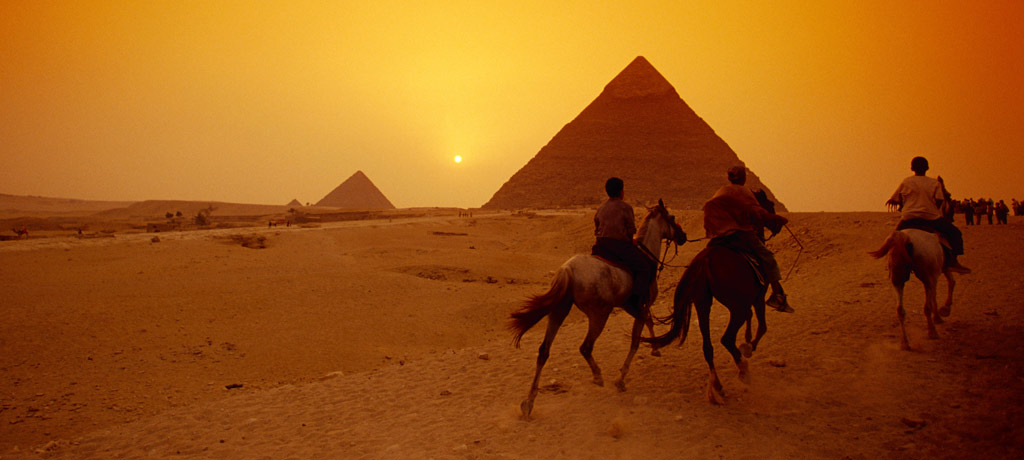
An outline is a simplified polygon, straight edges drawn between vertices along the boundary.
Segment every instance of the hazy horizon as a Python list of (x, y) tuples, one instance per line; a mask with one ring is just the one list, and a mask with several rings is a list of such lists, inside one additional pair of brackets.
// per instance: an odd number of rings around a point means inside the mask
[(396, 207), (480, 207), (637, 56), (642, 54), (791, 211), (881, 211), (915, 155), (928, 156), (931, 176), (942, 175), (955, 197), (1022, 198), (1024, 94), (1019, 86), (1024, 77), (1024, 1), (944, 2), (920, 6), (882, 2), (774, 2), (770, 4), (633, 2), (612, 7), (581, 2), (541, 3), (413, 2), (104, 2), (0, 3), (0, 194), (110, 201), (178, 200), (265, 204), (316, 202), (360, 169)]

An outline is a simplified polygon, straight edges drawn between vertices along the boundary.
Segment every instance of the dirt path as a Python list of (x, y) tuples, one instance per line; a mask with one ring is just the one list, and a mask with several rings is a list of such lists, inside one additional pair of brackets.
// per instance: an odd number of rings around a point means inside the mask
[[(75, 436), (58, 433), (49, 441), (26, 444), (0, 458), (373, 458), (751, 458), (1014, 458), (1024, 447), (1024, 348), (1024, 309), (1021, 304), (1024, 223), (964, 228), (968, 255), (963, 259), (976, 273), (960, 278), (952, 316), (940, 329), (940, 340), (927, 340), (924, 331), (922, 288), (914, 281), (906, 294), (912, 352), (898, 350), (894, 295), (885, 278), (884, 264), (864, 254), (880, 245), (893, 223), (891, 215), (867, 214), (795, 214), (790, 225), (805, 248), (786, 286), (798, 313), (790, 315), (769, 311), (770, 331), (751, 360), (752, 384), (741, 384), (723, 349), (716, 349), (716, 361), (726, 389), (727, 405), (712, 408), (703, 396), (707, 373), (695, 327), (683, 347), (669, 347), (660, 359), (643, 354), (633, 365), (625, 394), (590, 383), (589, 371), (576, 350), (585, 333), (585, 322), (575, 315), (560, 333), (543, 378), (548, 390), (539, 395), (531, 423), (518, 420), (518, 405), (529, 384), (542, 328), (527, 333), (521, 351), (511, 347), (502, 320), (524, 295), (544, 290), (549, 270), (577, 248), (566, 248), (563, 235), (586, 230), (580, 222), (558, 219), (521, 227), (494, 220), (494, 228), (467, 227), (481, 259), (438, 259), (467, 244), (452, 235), (416, 249), (424, 258), (396, 261), (390, 258), (411, 246), (399, 231), (393, 243), (368, 249), (356, 233), (346, 233), (345, 239), (364, 249), (348, 253), (406, 281), (404, 306), (395, 317), (422, 309), (437, 319), (430, 329), (409, 329), (394, 322), (404, 338), (379, 336), (376, 369), (276, 384), (259, 380), (282, 372), (257, 366), (251, 369), (256, 388), (234, 395), (204, 398), (133, 417), (127, 424), (113, 420)], [(608, 378), (615, 375), (626, 350), (629, 321), (623, 313), (613, 316), (594, 353)], [(265, 362), (278, 366), (299, 356), (287, 353), (289, 342), (261, 335), (283, 325), (250, 331), (230, 340), (249, 357), (257, 353), (249, 342), (268, 340), (286, 357)], [(446, 344), (409, 358), (387, 349), (428, 330), (437, 331), (423, 341)], [(791, 237), (771, 241), (785, 273), (798, 256)], [(715, 343), (726, 321), (724, 308), (716, 307), (711, 317)], [(298, 324), (304, 344), (319, 340), (314, 327)], [(348, 285), (341, 291), (323, 293), (367, 300)], [(689, 260), (701, 245), (685, 246), (677, 260)], [(677, 281), (681, 269), (672, 268), (661, 279)], [(222, 357), (211, 369), (231, 368), (231, 359)], [(441, 289), (443, 301), (433, 300), (425, 293)], [(680, 220), (694, 234), (692, 216)], [(445, 305), (477, 299), (455, 310)], [(137, 346), (159, 348), (159, 344), (142, 340)], [(291, 301), (277, 308), (296, 309), (301, 305)], [(671, 293), (671, 283), (662, 280), (662, 290)], [(281, 274), (281, 282), (302, 276)]]

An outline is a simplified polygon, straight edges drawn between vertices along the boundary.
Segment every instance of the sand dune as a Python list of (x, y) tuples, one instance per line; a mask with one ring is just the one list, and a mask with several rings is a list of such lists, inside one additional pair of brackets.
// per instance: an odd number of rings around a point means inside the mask
[[(715, 353), (728, 400), (724, 407), (710, 407), (703, 394), (706, 372), (695, 327), (683, 347), (671, 347), (658, 359), (642, 350), (629, 375), (627, 392), (593, 385), (577, 348), (586, 331), (585, 318), (574, 313), (557, 338), (531, 422), (518, 420), (518, 405), (528, 387), (544, 323), (525, 336), (522, 350), (513, 348), (503, 322), (526, 296), (546, 290), (551, 272), (571, 254), (589, 249), (593, 216), (585, 212), (435, 217), (332, 223), (316, 228), (234, 229), (162, 233), (157, 244), (146, 233), (99, 240), (53, 238), (0, 242), (5, 301), (0, 306), (0, 458), (653, 458), (1011, 458), (1024, 446), (1024, 371), (1020, 293), (1024, 222), (964, 228), (971, 275), (960, 277), (953, 313), (934, 342), (925, 337), (921, 286), (913, 281), (906, 296), (913, 353), (898, 350), (894, 297), (881, 262), (868, 257), (893, 226), (896, 216), (879, 213), (792, 213), (790, 226), (804, 247), (802, 253), (788, 233), (770, 241), (785, 274), (796, 263), (787, 285), (797, 314), (768, 313), (769, 332), (751, 361), (753, 381), (744, 386), (720, 346)], [(614, 314), (594, 352), (606, 376), (615, 376), (627, 349), (628, 316)], [(674, 266), (662, 273), (657, 313), (664, 314), (682, 267)], [(678, 218), (692, 238), (701, 235), (698, 213), (685, 212)], [(263, 235), (267, 249), (242, 248), (234, 235)], [(704, 244), (684, 245), (672, 265), (686, 264)], [(726, 323), (724, 307), (711, 313), (715, 343)]]

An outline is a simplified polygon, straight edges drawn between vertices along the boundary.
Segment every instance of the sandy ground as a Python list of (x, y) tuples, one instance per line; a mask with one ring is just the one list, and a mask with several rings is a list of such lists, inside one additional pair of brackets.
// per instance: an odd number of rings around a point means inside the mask
[[(797, 314), (767, 313), (770, 330), (750, 362), (753, 380), (745, 386), (721, 346), (715, 352), (728, 400), (724, 407), (709, 406), (704, 394), (707, 371), (695, 326), (687, 342), (652, 358), (644, 348), (629, 373), (627, 392), (595, 386), (577, 348), (586, 331), (586, 318), (574, 313), (558, 335), (531, 422), (519, 420), (518, 408), (531, 380), (543, 323), (525, 335), (522, 349), (513, 348), (504, 321), (526, 296), (546, 290), (552, 271), (573, 253), (590, 249), (592, 216), (581, 212), (339, 223), (320, 227), (178, 232), (160, 234), (160, 243), (143, 234), (88, 240), (42, 238), (0, 243), (0, 458), (216, 458), (221, 459), (394, 458), (523, 459), (546, 458), (850, 458), (1015, 458), (1024, 447), (1024, 387), (1022, 281), (1024, 220), (1015, 219), (1007, 226), (964, 227), (968, 264), (976, 272), (959, 278), (953, 311), (936, 341), (925, 338), (921, 284), (913, 281), (906, 292), (912, 352), (898, 350), (894, 294), (886, 279), (885, 264), (864, 254), (880, 245), (897, 218), (885, 213), (792, 213), (790, 226), (804, 249), (786, 232), (770, 242), (785, 273), (795, 265), (786, 285)], [(615, 376), (628, 347), (629, 316), (617, 312), (594, 350), (608, 380)], [(682, 267), (670, 267), (661, 275), (662, 296), (654, 310), (664, 314)], [(698, 213), (677, 213), (691, 238), (701, 235)], [(726, 323), (726, 310), (718, 305), (711, 314), (715, 343)], [(684, 265), (704, 245), (701, 241), (682, 248), (673, 264)], [(265, 236), (266, 249), (242, 248), (240, 236)]]

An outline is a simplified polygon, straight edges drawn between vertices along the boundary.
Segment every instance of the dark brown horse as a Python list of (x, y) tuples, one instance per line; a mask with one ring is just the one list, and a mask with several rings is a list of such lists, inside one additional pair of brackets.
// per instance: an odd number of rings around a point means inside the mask
[[(672, 326), (664, 335), (642, 340), (653, 344), (656, 349), (665, 346), (681, 335), (680, 344), (686, 339), (691, 319), (691, 306), (696, 306), (699, 326), (703, 340), (703, 353), (710, 370), (707, 393), (709, 401), (714, 404), (723, 404), (722, 386), (714, 366), (714, 351), (710, 336), (709, 320), (712, 303), (716, 299), (730, 310), (730, 319), (721, 341), (738, 367), (741, 380), (748, 381), (748, 365), (743, 357), (750, 357), (767, 330), (765, 315), (765, 294), (768, 287), (752, 263), (752, 257), (732, 248), (728, 237), (715, 239), (693, 259), (685, 271), (675, 291), (673, 313), (664, 320)], [(758, 201), (772, 216), (762, 223), (771, 229), (773, 236), (781, 228), (783, 220), (774, 214), (775, 206), (762, 189), (754, 193)], [(736, 342), (737, 332), (746, 323), (745, 343), (737, 348)], [(751, 338), (751, 323), (752, 313), (756, 316), (758, 322), (757, 333)], [(764, 229), (758, 228), (755, 233), (762, 234)]]
[[(767, 330), (765, 315), (765, 301), (766, 285), (760, 279), (746, 256), (723, 245), (713, 243), (696, 255), (684, 273), (675, 291), (673, 312), (666, 320), (671, 326), (668, 332), (660, 336), (641, 340), (651, 343), (656, 347), (666, 346), (679, 336), (681, 344), (687, 337), (692, 315), (691, 306), (696, 306), (699, 327), (703, 338), (703, 352), (710, 371), (707, 392), (708, 400), (714, 404), (723, 404), (722, 385), (717, 375), (714, 363), (714, 351), (710, 336), (709, 320), (712, 303), (716, 299), (730, 310), (730, 320), (721, 341), (738, 367), (741, 380), (748, 381), (748, 366), (744, 356), (750, 356)], [(737, 333), (744, 323), (748, 325), (745, 344), (739, 348), (736, 344)], [(756, 314), (758, 325), (755, 337), (751, 340), (749, 323), (752, 313)]]

